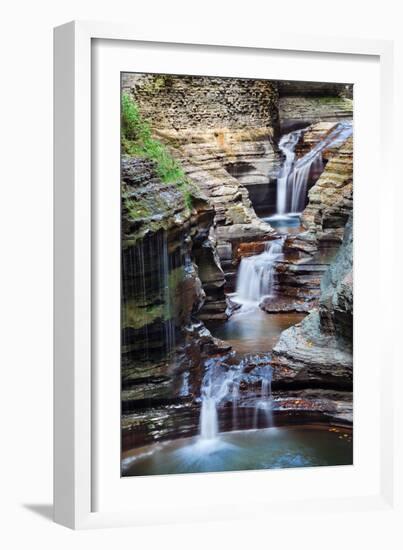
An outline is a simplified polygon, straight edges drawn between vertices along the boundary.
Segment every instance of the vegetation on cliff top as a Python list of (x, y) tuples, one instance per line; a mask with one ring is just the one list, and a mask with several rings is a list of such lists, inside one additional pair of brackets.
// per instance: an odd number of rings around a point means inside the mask
[(144, 157), (155, 162), (156, 171), (161, 180), (166, 183), (171, 183), (175, 185), (179, 188), (183, 195), (186, 206), (191, 209), (192, 204), (190, 188), (190, 183), (180, 165), (172, 156), (164, 145), (152, 137), (151, 129), (147, 121), (142, 118), (137, 105), (128, 93), (122, 94), (121, 117), (121, 145), (123, 153), (133, 156), (139, 156)]

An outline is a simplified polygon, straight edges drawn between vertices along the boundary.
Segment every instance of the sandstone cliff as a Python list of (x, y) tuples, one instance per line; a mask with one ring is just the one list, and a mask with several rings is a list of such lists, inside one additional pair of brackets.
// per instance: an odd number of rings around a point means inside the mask
[(123, 84), (123, 90), (130, 93), (138, 105), (142, 116), (150, 122), (155, 136), (169, 146), (171, 152), (181, 163), (187, 176), (204, 192), (215, 211), (215, 226), (219, 228), (215, 233), (220, 252), (223, 245), (232, 250), (232, 244), (240, 235), (250, 239), (260, 240), (269, 238), (273, 231), (257, 217), (249, 197), (247, 185), (271, 184), (273, 189), (280, 161), (276, 143), (279, 125), (277, 104), (278, 98), (276, 85), (268, 81), (258, 80), (214, 78), (162, 75), (126, 75)]

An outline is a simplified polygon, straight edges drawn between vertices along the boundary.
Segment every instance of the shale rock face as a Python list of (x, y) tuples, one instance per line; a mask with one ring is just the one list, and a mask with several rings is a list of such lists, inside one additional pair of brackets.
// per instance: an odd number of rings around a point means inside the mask
[[(126, 75), (123, 84), (124, 91), (130, 93), (138, 104), (142, 116), (150, 122), (154, 135), (168, 146), (171, 152), (180, 162), (186, 174), (207, 197), (215, 212), (214, 224), (218, 250), (230, 250), (231, 259), (235, 260), (236, 252), (233, 248), (233, 235), (254, 235), (255, 241), (264, 240), (273, 233), (268, 225), (259, 220), (249, 198), (247, 186), (261, 186), (265, 193), (274, 193), (275, 180), (280, 164), (279, 156), (275, 140), (279, 126), (277, 105), (278, 97), (276, 84), (262, 80), (233, 79), (180, 76)], [(209, 309), (213, 316), (222, 314), (223, 306), (221, 302), (216, 311)]]
[[(338, 122), (320, 122), (310, 125), (302, 134), (295, 150), (298, 159), (303, 156), (316, 146), (319, 142), (326, 138), (337, 126)], [(328, 160), (340, 146), (331, 147), (331, 146), (323, 150), (322, 156), (324, 160)]]
[[(309, 202), (301, 217), (303, 232), (287, 236), (284, 248), (284, 258), (277, 266), (279, 289), (283, 296), (296, 299), (289, 307), (297, 311), (301, 308), (300, 300), (305, 301), (310, 309), (320, 296), (320, 283), (322, 276), (335, 256), (343, 238), (344, 227), (352, 211), (353, 201), (353, 138), (349, 137), (342, 143), (335, 143), (322, 151), (322, 157), (325, 167), (319, 177), (314, 177), (309, 193)], [(297, 157), (302, 157), (333, 131), (337, 124), (333, 122), (323, 122), (312, 125), (302, 136), (296, 148)], [(273, 310), (269, 301), (262, 307), (267, 311)]]
[(132, 94), (138, 105), (142, 116), (149, 121), (156, 136), (170, 146), (172, 153), (179, 158), (187, 173), (204, 191), (216, 208), (216, 223), (226, 225), (251, 222), (255, 217), (245, 185), (273, 184), (279, 167), (279, 156), (275, 142), (278, 132), (278, 96), (276, 84), (263, 80), (212, 78), (185, 76), (125, 75), (123, 90)]
[(278, 82), (279, 98), (279, 114), (281, 129), (281, 133), (286, 133), (294, 129), (303, 127), (314, 123), (326, 121), (336, 121), (345, 118), (352, 118), (353, 112), (353, 105), (351, 97), (352, 91), (351, 85), (344, 84), (289, 81)]
[(144, 117), (156, 128), (174, 129), (178, 130), (228, 128), (236, 129), (272, 127), (278, 125), (278, 116), (276, 107), (277, 89), (272, 83), (266, 80), (227, 78), (214, 77), (165, 75), (139, 75), (125, 73), (122, 82), (122, 89), (133, 93)]
[(353, 366), (352, 349), (353, 298), (352, 257), (353, 248), (352, 221), (351, 218), (346, 227), (342, 246), (339, 251), (335, 260), (325, 275), (322, 282), (322, 291), (317, 309), (315, 309), (299, 324), (290, 328), (283, 332), (278, 343), (273, 350), (273, 365), (281, 369), (283, 382), (290, 381), (313, 385), (324, 386), (328, 385), (345, 389), (352, 389), (352, 370)]
[(321, 176), (309, 192), (309, 203), (302, 216), (302, 224), (315, 238), (317, 242), (340, 243), (343, 235), (344, 227), (353, 207), (353, 140), (351, 136), (335, 153), (329, 152), (329, 160)]
[(180, 409), (199, 387), (205, 359), (211, 355), (225, 353), (230, 348), (213, 337), (196, 316), (206, 302), (205, 288), (212, 289), (217, 300), (225, 300), (223, 293), (224, 277), (219, 265), (214, 262), (214, 248), (208, 235), (214, 218), (214, 210), (199, 193), (192, 198), (193, 206), (191, 210), (186, 206), (181, 190), (174, 184), (163, 183), (156, 175), (153, 163), (140, 158), (124, 157), (122, 161), (122, 382), (123, 438), (129, 437), (131, 443), (137, 436), (136, 445), (152, 438), (152, 421), (141, 429), (148, 433), (137, 433), (138, 417), (151, 414), (155, 407), (165, 408), (175, 406)]

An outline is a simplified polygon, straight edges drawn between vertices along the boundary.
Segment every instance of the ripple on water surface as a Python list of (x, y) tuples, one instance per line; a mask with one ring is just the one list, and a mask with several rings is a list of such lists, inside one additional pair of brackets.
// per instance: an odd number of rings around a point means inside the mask
[(219, 438), (212, 440), (202, 440), (198, 437), (170, 441), (164, 444), (157, 444), (126, 454), (122, 462), (122, 473), (125, 476), (234, 471), (247, 470), (342, 465), (351, 465), (353, 461), (352, 440), (351, 430), (309, 425), (222, 433)]

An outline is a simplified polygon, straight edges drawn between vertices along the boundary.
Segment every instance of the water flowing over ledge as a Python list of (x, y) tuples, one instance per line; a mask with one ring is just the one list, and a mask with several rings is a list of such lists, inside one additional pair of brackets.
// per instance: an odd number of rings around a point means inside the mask
[[(124, 157), (125, 171), (123, 179), (124, 287), (122, 350), (122, 409), (123, 475), (285, 467), (337, 463), (337, 458), (325, 457), (319, 442), (311, 457), (303, 441), (308, 426), (294, 431), (284, 426), (297, 423), (337, 421), (351, 414), (349, 388), (333, 376), (333, 364), (319, 368), (315, 378), (298, 379), (298, 365), (289, 365), (288, 356), (273, 358), (273, 350), (284, 330), (297, 325), (319, 301), (320, 282), (327, 263), (316, 256), (314, 236), (304, 234), (308, 191), (322, 214), (322, 194), (332, 183), (330, 166), (335, 155), (340, 165), (332, 164), (333, 171), (350, 167), (351, 149), (338, 156), (338, 148), (352, 133), (352, 122), (339, 119), (351, 115), (351, 102), (341, 96), (330, 102), (321, 99), (314, 88), (307, 102), (294, 95), (293, 89), (265, 81), (256, 84), (252, 95), (249, 82), (218, 79), (149, 75), (142, 80), (141, 75), (125, 90), (136, 98), (140, 111), (148, 113), (153, 138), (163, 141), (190, 181), (191, 201), (175, 183), (166, 184), (148, 160)], [(322, 219), (329, 239), (335, 234), (327, 228), (342, 227), (348, 213), (346, 181), (342, 214), (339, 206)], [(350, 460), (351, 436), (329, 431), (329, 449), (340, 441), (346, 443), (340, 463)], [(307, 365), (312, 354), (308, 340), (300, 345)], [(321, 429), (314, 427), (306, 441), (320, 441)], [(320, 217), (312, 208), (310, 231), (314, 233)], [(293, 118), (284, 111), (288, 105), (302, 106)], [(214, 94), (214, 113), (205, 108), (205, 100)], [(279, 110), (277, 88), (281, 94), (288, 94)], [(325, 113), (324, 123), (309, 125)], [(276, 126), (278, 113), (288, 118)], [(265, 202), (259, 210), (254, 208), (262, 196)], [(342, 93), (335, 84), (331, 93)], [(167, 114), (166, 104), (175, 105)], [(289, 131), (279, 140), (280, 131)], [(314, 189), (318, 178), (324, 181)]]
[(328, 148), (334, 148), (340, 146), (346, 139), (352, 135), (352, 122), (347, 120), (338, 123), (336, 127), (327, 135), (322, 139), (305, 155), (296, 161), (296, 154), (295, 149), (301, 137), (306, 129), (297, 130), (285, 135), (280, 139), (279, 148), (285, 156), (284, 162), (280, 171), (277, 187), (277, 215), (294, 214), (300, 214), (306, 206), (308, 182), (312, 171), (319, 174), (323, 171), (324, 165), (323, 166), (322, 152)]
[(264, 296), (272, 296), (274, 292), (274, 276), (275, 262), (282, 257), (283, 240), (265, 242), (265, 249), (261, 254), (248, 257), (242, 258), (238, 273), (235, 300), (240, 303), (253, 303), (258, 304)]

